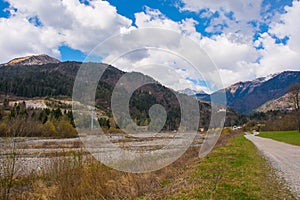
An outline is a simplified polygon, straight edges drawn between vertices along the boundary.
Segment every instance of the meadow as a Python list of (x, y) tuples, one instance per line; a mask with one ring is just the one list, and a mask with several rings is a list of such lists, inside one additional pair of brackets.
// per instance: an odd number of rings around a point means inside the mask
[(296, 129), (295, 131), (276, 131), (266, 132), (262, 132), (258, 135), (261, 137), (268, 138), (283, 142), (295, 145), (300, 146), (300, 131), (299, 133)]

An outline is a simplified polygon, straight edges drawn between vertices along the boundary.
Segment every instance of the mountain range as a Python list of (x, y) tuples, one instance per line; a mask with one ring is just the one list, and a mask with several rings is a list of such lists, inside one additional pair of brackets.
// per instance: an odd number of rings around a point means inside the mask
[[(14, 59), (6, 63), (1, 65), (0, 72), (0, 92), (26, 97), (36, 97), (64, 95), (71, 96), (74, 80), (82, 62), (62, 62), (47, 55), (38, 55)], [(227, 98), (227, 105), (236, 111), (243, 114), (248, 114), (256, 110), (262, 111), (270, 109), (281, 109), (277, 106), (272, 106), (273, 104), (286, 101), (286, 98), (281, 98), (288, 93), (289, 86), (296, 83), (300, 84), (300, 71), (286, 71), (284, 72), (256, 79), (252, 81), (245, 81), (238, 82), (228, 87), (221, 91), (217, 91), (209, 95), (203, 91), (195, 91), (188, 88), (179, 92), (203, 101), (209, 102), (211, 95), (217, 95), (225, 90)], [(110, 105), (110, 94), (114, 86), (121, 76), (125, 73), (111, 66), (108, 67), (104, 64), (99, 64), (100, 67), (107, 68), (99, 83), (101, 92), (97, 92), (101, 98), (97, 99), (104, 109)], [(173, 91), (163, 86), (158, 83), (159, 87), (145, 86), (149, 93), (155, 93), (156, 88), (158, 96), (155, 101), (163, 101), (162, 97), (170, 95)], [(152, 98), (146, 95), (144, 101), (148, 98)], [(174, 101), (172, 99), (169, 103)]]
[[(181, 114), (179, 102), (176, 95), (181, 95), (185, 102), (192, 101), (198, 103), (201, 109), (200, 122), (199, 126), (207, 128), (209, 127), (210, 104), (206, 102), (198, 102), (189, 96), (180, 94), (175, 91), (164, 86), (150, 77), (136, 72), (132, 72), (126, 73), (112, 66), (101, 63), (87, 63), (103, 72), (102, 76), (99, 81), (97, 86), (95, 104), (97, 108), (105, 113), (108, 117), (112, 116), (111, 101), (112, 94), (117, 83), (122, 78), (122, 82), (127, 86), (131, 84), (133, 79), (136, 82), (143, 82), (141, 81), (151, 82), (151, 84), (147, 84), (137, 88), (131, 96), (129, 107), (131, 118), (136, 121), (137, 125), (144, 126), (150, 122), (149, 110), (152, 105), (159, 104), (163, 106), (167, 113), (167, 117), (164, 130), (176, 130), (180, 124)], [(61, 96), (72, 97), (74, 82), (78, 71), (83, 63), (79, 62), (57, 62), (57, 60), (52, 60), (43, 55), (41, 56), (30, 56), (25, 58), (17, 59), (21, 62), (11, 62), (1, 65), (0, 70), (0, 95), (5, 96), (10, 96), (15, 95), (21, 99), (26, 98), (35, 98), (56, 97)], [(238, 119), (238, 114), (230, 110), (230, 122), (235, 124)], [(187, 110), (189, 114), (196, 113), (199, 115), (199, 110)], [(129, 94), (125, 87), (121, 92), (125, 92), (125, 96)], [(36, 63), (30, 62), (34, 60), (37, 61)], [(190, 118), (190, 121), (195, 120)]]
[[(289, 93), (289, 87), (294, 84), (300, 84), (300, 71), (284, 71), (284, 72), (263, 77), (256, 79), (252, 81), (244, 81), (238, 82), (226, 88), (225, 89), (227, 100), (227, 105), (231, 107), (238, 112), (244, 114), (249, 114), (254, 111), (259, 110), (257, 111), (280, 110), (289, 110), (292, 108), (283, 102), (288, 100), (285, 98), (281, 98)], [(201, 94), (191, 95), (198, 99), (206, 101), (210, 101), (210, 94), (203, 94), (199, 93)], [(212, 94), (216, 96), (225, 91), (221, 90), (222, 91), (217, 91)], [(273, 101), (277, 99), (280, 100)]]

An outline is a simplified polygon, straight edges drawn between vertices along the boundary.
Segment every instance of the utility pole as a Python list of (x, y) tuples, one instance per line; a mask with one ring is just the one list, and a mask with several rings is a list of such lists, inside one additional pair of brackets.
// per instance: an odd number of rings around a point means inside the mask
[(87, 106), (89, 111), (92, 113), (90, 113), (91, 115), (91, 122), (90, 127), (91, 125), (91, 130), (95, 129), (94, 128), (94, 117), (95, 119), (94, 115), (94, 111), (95, 107), (89, 106)]
[(91, 130), (95, 129), (94, 128), (94, 110), (92, 107), (91, 118)]

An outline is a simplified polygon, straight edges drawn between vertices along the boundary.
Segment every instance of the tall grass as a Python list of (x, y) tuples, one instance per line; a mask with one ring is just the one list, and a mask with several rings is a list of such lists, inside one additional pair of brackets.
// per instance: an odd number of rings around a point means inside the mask
[(4, 142), (3, 143), (2, 149), (0, 152), (1, 159), (0, 168), (0, 195), (1, 199), (6, 200), (10, 199), (11, 193), (12, 187), (13, 189), (14, 182), (17, 178), (17, 166), (16, 164), (18, 157), (17, 158), (18, 150), (16, 147), (16, 144), (13, 138), (6, 138)]

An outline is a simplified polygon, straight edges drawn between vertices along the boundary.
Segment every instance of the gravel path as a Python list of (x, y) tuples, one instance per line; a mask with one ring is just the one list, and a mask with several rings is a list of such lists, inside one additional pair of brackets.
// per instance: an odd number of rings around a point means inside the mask
[(271, 163), (271, 164), (276, 170), (280, 177), (284, 178), (290, 189), (295, 195), (297, 199), (300, 199), (300, 146), (296, 146), (277, 141), (270, 139), (260, 137), (248, 134), (249, 135), (245, 135), (246, 138), (254, 143), (256, 146)]

